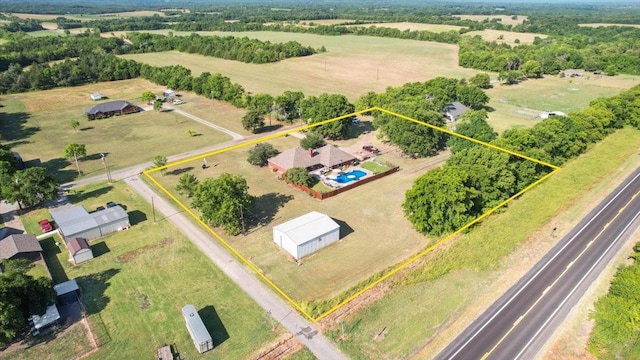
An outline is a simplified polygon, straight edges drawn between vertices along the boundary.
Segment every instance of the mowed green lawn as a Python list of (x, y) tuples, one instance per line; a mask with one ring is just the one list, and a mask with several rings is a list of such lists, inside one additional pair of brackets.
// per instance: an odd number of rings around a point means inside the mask
[[(274, 95), (279, 95), (286, 90), (302, 91), (307, 95), (318, 95), (324, 93), (341, 93), (353, 101), (368, 91), (383, 92), (389, 86), (400, 86), (408, 82), (425, 81), (440, 76), (461, 78), (473, 76), (478, 71), (471, 69), (465, 69), (457, 66), (457, 45), (365, 36), (324, 36), (308, 34), (269, 32), (197, 32), (202, 35), (246, 37), (279, 43), (298, 40), (302, 45), (318, 48), (324, 45), (328, 52), (306, 57), (289, 59), (272, 64), (249, 64), (199, 55), (170, 52), (122, 55), (123, 57), (157, 66), (179, 64), (191, 69), (193, 75), (198, 75), (203, 72), (221, 73), (253, 93), (268, 93)], [(191, 32), (173, 32), (174, 35), (188, 36)], [(149, 31), (153, 33), (166, 35), (169, 31)], [(115, 33), (119, 36), (123, 33)]]
[(548, 75), (541, 79), (530, 79), (515, 85), (506, 85), (494, 84), (493, 88), (485, 90), (490, 99), (488, 106), (494, 110), (489, 113), (489, 122), (497, 132), (501, 132), (511, 127), (529, 127), (542, 120), (538, 115), (543, 111), (561, 111), (568, 114), (585, 108), (592, 101), (598, 98), (614, 96), (634, 86), (640, 82), (640, 76), (626, 75), (619, 75), (614, 77), (598, 76), (587, 73), (584, 77), (564, 78)]
[[(297, 301), (311, 301), (331, 298), (377, 272), (399, 263), (427, 245), (429, 239), (416, 232), (404, 217), (401, 208), (405, 192), (433, 159), (412, 160), (400, 157), (396, 151), (387, 151), (381, 158), (402, 167), (399, 172), (358, 187), (323, 201), (317, 200), (277, 179), (277, 175), (269, 169), (252, 166), (246, 161), (250, 146), (207, 157), (209, 168), (205, 170), (201, 169), (202, 160), (196, 160), (170, 168), (163, 176), (158, 172), (152, 173), (155, 179), (189, 207), (191, 201), (185, 197), (175, 194), (175, 187), (181, 175), (190, 171), (201, 181), (208, 177), (216, 177), (225, 172), (241, 175), (249, 184), (249, 193), (257, 197), (256, 209), (251, 213), (246, 213), (248, 234), (228, 237), (221, 229), (216, 229), (217, 233), (256, 266), (290, 296)], [(285, 251), (279, 248), (272, 240), (272, 227), (305, 214), (311, 211), (317, 211), (328, 215), (341, 224), (341, 241), (302, 259), (300, 265), (296, 264)], [(268, 141), (280, 151), (299, 145), (299, 139), (291, 136)], [(382, 148), (375, 138), (371, 145)]]
[[(105, 153), (108, 165), (114, 170), (150, 161), (156, 155), (169, 156), (230, 140), (230, 136), (172, 112), (146, 111), (138, 113), (90, 121), (84, 116), (83, 109), (98, 104), (89, 99), (89, 94), (99, 91), (111, 100), (127, 100), (137, 105), (144, 105), (140, 99), (142, 92), (150, 90), (160, 94), (164, 88), (142, 79), (135, 79), (42, 91), (3, 96), (1, 100), (4, 106), (0, 111), (0, 134), (2, 142), (21, 154), (22, 158), (30, 165), (40, 165), (45, 167), (61, 182), (71, 181), (77, 177), (76, 165), (63, 158), (63, 148), (70, 143), (77, 143), (86, 145), (87, 157), (80, 161), (80, 168), (85, 177), (105, 173), (100, 154)], [(77, 120), (81, 125), (75, 131), (70, 125), (70, 120)], [(187, 130), (194, 130), (198, 136), (186, 135)], [(211, 118), (215, 117), (215, 112), (210, 113)]]
[[(158, 346), (174, 343), (183, 358), (247, 359), (274, 340), (280, 333), (271, 331), (272, 324), (266, 313), (230, 280), (166, 219), (154, 224), (151, 206), (122, 182), (111, 186), (100, 184), (74, 189), (69, 197), (72, 202), (82, 204), (90, 210), (111, 200), (125, 206), (133, 226), (129, 229), (90, 242), (96, 258), (77, 266), (68, 263), (69, 255), (64, 245), (56, 246), (54, 238), (41, 241), (56, 282), (77, 277), (84, 294), (83, 301), (89, 314), (89, 319), (101, 345), (98, 351), (88, 358), (101, 359), (119, 359), (152, 358)], [(196, 352), (182, 317), (181, 308), (187, 304), (193, 304), (199, 311), (216, 344), (216, 349), (201, 356)], [(37, 220), (47, 216), (47, 209), (39, 209), (22, 216), (28, 231), (37, 231)]]
[[(381, 299), (360, 311), (347, 317), (345, 323), (345, 335), (341, 341), (342, 329), (336, 325), (327, 334), (340, 344), (341, 349), (354, 359), (401, 359), (412, 353), (417, 358), (431, 358), (471, 321), (478, 315), (482, 305), (470, 307), (477, 299), (497, 297), (501, 292), (494, 289), (515, 271), (520, 274), (527, 270), (520, 263), (533, 263), (531, 252), (523, 250), (521, 257), (507, 256), (521, 247), (537, 247), (541, 242), (551, 247), (548, 233), (539, 231), (545, 226), (558, 228), (560, 232), (568, 231), (595, 203), (637, 166), (640, 160), (637, 150), (640, 145), (640, 131), (626, 128), (610, 136), (583, 156), (566, 164), (561, 171), (511, 204), (505, 212), (493, 215), (473, 230), (444, 248), (428, 255), (415, 267), (394, 280), (396, 287)], [(416, 271), (431, 281), (416, 281)], [(455, 323), (456, 328), (450, 331), (448, 327)], [(485, 299), (487, 307), (492, 300)]]

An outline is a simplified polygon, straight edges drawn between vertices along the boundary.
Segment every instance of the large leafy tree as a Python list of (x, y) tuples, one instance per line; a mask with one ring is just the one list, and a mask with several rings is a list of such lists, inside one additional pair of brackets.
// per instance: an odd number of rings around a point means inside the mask
[(473, 208), (477, 208), (477, 203), (480, 193), (472, 187), (472, 177), (460, 167), (446, 166), (432, 170), (417, 179), (412, 188), (406, 192), (403, 208), (406, 217), (412, 223), (416, 230), (424, 234), (441, 235), (458, 229), (474, 218)]
[(259, 143), (253, 148), (249, 151), (249, 156), (247, 160), (250, 164), (260, 166), (266, 166), (268, 163), (268, 159), (277, 155), (278, 155), (279, 151), (271, 144), (267, 143)]
[(272, 95), (264, 93), (259, 93), (254, 95), (247, 95), (246, 100), (246, 107), (251, 110), (255, 110), (262, 115), (267, 114), (271, 111), (273, 107), (274, 99)]
[(301, 108), (301, 102), (304, 97), (304, 93), (300, 91), (291, 91), (287, 90), (280, 95), (276, 97), (274, 101), (280, 118), (286, 121), (290, 122), (295, 119), (300, 117), (302, 109)]
[[(456, 129), (456, 133), (488, 143), (497, 138), (497, 134), (487, 122), (488, 116), (486, 110), (470, 110), (461, 116), (459, 124)], [(471, 141), (454, 136), (450, 136), (447, 143), (453, 153), (471, 147), (477, 144)]]
[[(152, 158), (152, 163), (154, 168), (161, 168), (167, 165), (168, 160), (166, 156), (161, 155), (157, 155)], [(160, 171), (163, 176), (165, 169), (161, 169)]]
[(264, 114), (258, 110), (254, 109), (250, 109), (242, 118), (242, 124), (244, 129), (253, 132), (251, 133), (256, 133), (260, 128), (264, 127), (265, 123), (264, 122)]
[(47, 174), (46, 169), (41, 167), (31, 167), (24, 170), (17, 171), (12, 174), (5, 171), (0, 174), (0, 192), (5, 200), (10, 203), (17, 202), (20, 208), (35, 206), (45, 201), (57, 199), (57, 185), (53, 178)]
[(51, 280), (43, 277), (36, 279), (26, 273), (31, 266), (27, 260), (20, 259), (18, 260), (6, 260), (4, 263), (5, 272), (0, 275), (0, 344), (5, 344), (12, 340), (19, 331), (27, 325), (27, 320), (30, 315), (41, 315), (45, 313), (48, 305), (54, 301), (56, 295)]
[[(344, 95), (336, 94), (328, 94), (324, 93), (318, 97), (311, 96), (302, 100), (303, 117), (308, 120), (309, 125), (345, 115), (354, 112), (355, 108)], [(316, 132), (329, 139), (344, 139), (348, 138), (348, 132), (349, 128), (352, 123), (349, 117), (329, 123), (315, 127), (311, 130)]]
[(489, 74), (485, 73), (479, 73), (469, 79), (469, 84), (472, 85), (476, 86), (482, 89), (487, 89), (491, 87), (490, 78)]
[(284, 172), (284, 179), (288, 182), (295, 184), (309, 187), (313, 186), (314, 178), (310, 176), (308, 172), (305, 168), (299, 167), (293, 167)]
[(217, 178), (209, 178), (202, 182), (196, 189), (193, 196), (192, 206), (200, 211), (202, 219), (213, 226), (221, 226), (225, 232), (231, 235), (237, 235), (243, 231), (245, 224), (244, 219), (252, 210), (255, 203), (255, 198), (248, 193), (249, 186), (244, 178), (239, 175), (232, 175), (228, 173), (223, 173)]
[(306, 134), (306, 135), (300, 142), (300, 146), (301, 148), (306, 150), (311, 149), (316, 149), (322, 147), (326, 145), (326, 143), (322, 135), (314, 132), (310, 132)]
[(185, 194), (189, 197), (192, 197), (199, 183), (199, 182), (195, 175), (189, 173), (185, 173), (180, 177), (176, 186), (176, 191), (180, 194)]
[(84, 144), (71, 143), (66, 145), (63, 151), (63, 156), (68, 159), (73, 159), (76, 165), (79, 176), (81, 173), (79, 166), (79, 160), (87, 155), (86, 148)]
[(471, 85), (460, 85), (457, 89), (457, 97), (460, 102), (465, 105), (474, 109), (478, 109), (484, 106), (489, 100), (489, 98), (481, 88)]

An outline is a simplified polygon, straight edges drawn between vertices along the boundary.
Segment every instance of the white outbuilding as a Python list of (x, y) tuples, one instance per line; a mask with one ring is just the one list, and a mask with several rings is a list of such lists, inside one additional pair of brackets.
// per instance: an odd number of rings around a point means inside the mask
[(273, 241), (292, 255), (295, 259), (299, 259), (329, 245), (338, 241), (340, 236), (340, 226), (330, 217), (324, 214), (314, 211), (279, 225), (273, 227)]

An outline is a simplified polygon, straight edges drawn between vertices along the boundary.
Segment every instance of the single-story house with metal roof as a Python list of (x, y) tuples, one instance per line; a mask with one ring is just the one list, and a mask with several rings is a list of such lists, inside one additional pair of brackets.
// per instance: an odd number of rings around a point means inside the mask
[(67, 243), (67, 247), (70, 254), (71, 258), (76, 265), (89, 260), (93, 259), (93, 253), (86, 239), (78, 237), (72, 239)]
[(336, 168), (345, 165), (350, 165), (357, 161), (356, 157), (332, 145), (328, 144), (320, 148), (314, 149), (304, 150), (300, 148), (291, 148), (269, 159), (268, 160), (268, 166), (282, 173), (291, 168), (297, 167), (301, 167), (310, 171), (324, 167), (329, 168)]
[(85, 109), (84, 112), (89, 120), (92, 120), (117, 115), (117, 116), (125, 114), (133, 113), (141, 111), (139, 107), (126, 101), (120, 100), (105, 102)]
[(171, 89), (166, 89), (168, 90), (163, 91), (163, 101), (167, 101), (172, 99), (176, 97), (176, 95), (175, 91)]
[(50, 211), (53, 219), (58, 227), (60, 233), (67, 243), (73, 239), (78, 237), (90, 240), (130, 227), (129, 217), (125, 210), (120, 206), (111, 207), (106, 209), (90, 213), (81, 205), (57, 211)]
[(1, 240), (0, 241), (0, 259), (8, 259), (25, 258), (31, 260), (40, 260), (41, 258), (42, 248), (36, 236), (31, 234), (12, 234)]
[(58, 322), (61, 318), (58, 310), (56, 305), (54, 304), (48, 306), (44, 315), (31, 315), (29, 319), (32, 324), (32, 330), (37, 330), (36, 336), (40, 330), (46, 327), (54, 324)]
[(90, 96), (91, 100), (95, 101), (100, 100), (103, 98), (102, 94), (101, 94), (97, 92), (90, 94)]
[(191, 336), (195, 346), (199, 353), (203, 353), (214, 348), (213, 340), (211, 336), (198, 313), (193, 305), (185, 305), (182, 309), (182, 313), (186, 323), (187, 328)]
[(340, 226), (330, 217), (324, 214), (313, 211), (307, 214), (273, 227), (273, 241), (279, 246), (284, 249), (296, 259), (299, 259), (329, 245), (338, 241), (340, 236)]
[(457, 101), (452, 102), (446, 105), (447, 106), (443, 114), (447, 119), (448, 123), (449, 122), (457, 121), (461, 115), (467, 112), (468, 108), (464, 105)]

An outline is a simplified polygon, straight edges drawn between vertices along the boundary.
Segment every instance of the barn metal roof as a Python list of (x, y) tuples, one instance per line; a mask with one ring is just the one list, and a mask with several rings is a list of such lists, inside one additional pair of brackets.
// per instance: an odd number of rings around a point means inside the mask
[(56, 292), (57, 296), (61, 296), (66, 294), (72, 292), (79, 290), (78, 282), (74, 279), (72, 279), (58, 284), (54, 284), (53, 288)]
[(332, 218), (324, 214), (314, 211), (274, 227), (273, 230), (279, 231), (287, 235), (296, 245), (300, 245), (341, 227)]

